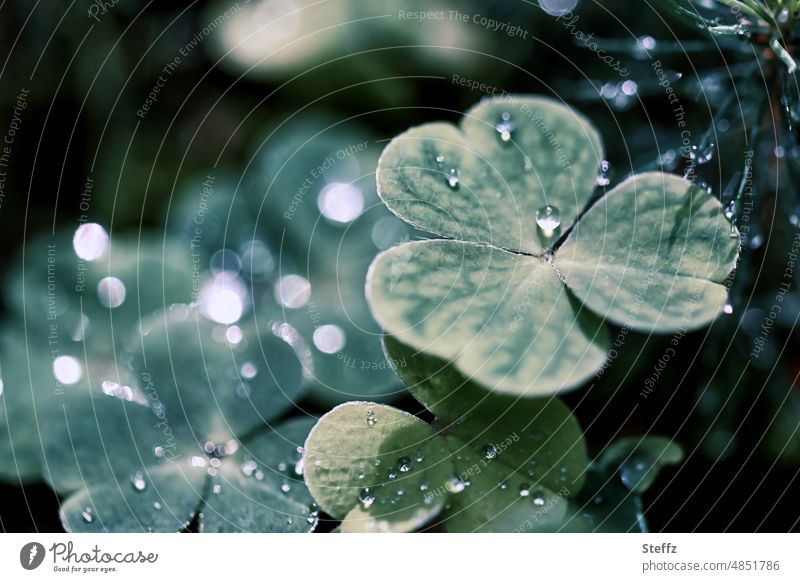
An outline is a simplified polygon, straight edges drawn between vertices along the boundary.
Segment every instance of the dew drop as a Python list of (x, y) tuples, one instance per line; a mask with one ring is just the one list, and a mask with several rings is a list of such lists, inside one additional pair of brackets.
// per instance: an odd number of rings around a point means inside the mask
[(487, 444), (489, 445), (484, 446), (481, 452), (481, 456), (486, 460), (491, 460), (497, 457), (497, 451), (496, 447), (492, 444)]
[(522, 485), (521, 485), (518, 492), (521, 497), (528, 497), (530, 494), (530, 486), (526, 484)]
[(530, 172), (532, 171), (534, 167), (531, 158), (526, 155), (524, 158), (523, 163), (523, 167), (525, 172)]
[(543, 494), (539, 491), (538, 491), (532, 496), (532, 501), (534, 505), (540, 507), (545, 505), (545, 499)]
[(84, 522), (88, 523), (92, 523), (94, 521), (94, 517), (93, 513), (92, 508), (87, 506), (81, 513), (81, 516)]
[(610, 163), (604, 159), (600, 166), (600, 172), (597, 178), (597, 185), (603, 187), (610, 185)]
[(153, 505), (154, 509), (159, 510), (163, 509), (162, 508), (162, 504), (160, 502), (156, 501), (157, 502), (153, 502)]
[(242, 364), (240, 371), (242, 378), (247, 379), (253, 379), (258, 373), (257, 367), (253, 363), (248, 361)]
[(445, 156), (441, 154), (438, 154), (435, 159), (438, 166), (442, 167), (446, 160)]
[(728, 315), (732, 314), (734, 310), (732, 305), (730, 303), (726, 303), (723, 308), (723, 312)]
[(398, 460), (397, 465), (398, 469), (402, 472), (408, 472), (412, 469), (412, 464), (411, 460), (407, 457), (402, 457)]
[(346, 341), (345, 333), (339, 326), (332, 324), (327, 324), (319, 327), (314, 330), (312, 338), (315, 346), (318, 350), (326, 354), (334, 354), (340, 351), (344, 348)]
[(560, 226), (561, 222), (560, 212), (557, 207), (550, 205), (546, 205), (539, 209), (536, 214), (536, 222), (546, 236), (552, 236), (556, 229)]
[(419, 489), (421, 491), (426, 491), (429, 489), (430, 485), (428, 482), (422, 482), (421, 484), (420, 482)]
[(221, 492), (222, 488), (220, 484), (214, 484), (212, 488), (212, 493), (215, 495), (219, 495)]
[(247, 459), (241, 466), (241, 470), (244, 475), (249, 477), (253, 475), (254, 471), (256, 470), (258, 466), (256, 462), (251, 459)]
[(446, 482), (445, 486), (448, 492), (456, 494), (463, 492), (467, 485), (467, 482), (463, 480), (459, 475), (455, 475)]
[(286, 494), (290, 492), (292, 488), (289, 482), (288, 481), (284, 481), (281, 486), (281, 491)]
[(498, 486), (500, 490), (507, 490), (508, 488), (508, 484), (505, 482), (500, 482), (498, 485)]
[(61, 383), (70, 385), (78, 382), (83, 377), (83, 371), (81, 363), (77, 358), (67, 355), (57, 357), (53, 361), (53, 372), (56, 379)]
[(724, 213), (725, 217), (729, 220), (733, 220), (735, 213), (736, 206), (735, 201), (731, 200), (724, 208)]
[[(366, 417), (368, 426), (374, 426), (377, 422), (377, 416), (373, 410), (369, 410), (367, 413)], [(376, 466), (380, 462), (377, 458), (376, 460)]]
[(147, 483), (144, 476), (143, 472), (137, 471), (131, 476), (131, 482), (135, 490), (140, 492), (144, 491), (147, 487)]
[(387, 473), (387, 477), (390, 479), (395, 479), (397, 476), (397, 471), (394, 469), (390, 469)]
[(365, 509), (370, 507), (375, 501), (375, 496), (369, 488), (365, 488), (360, 491), (358, 498), (363, 505)]
[(460, 178), (459, 171), (455, 168), (451, 168), (448, 172), (446, 178), (447, 183), (449, 187), (453, 190), (457, 190), (459, 186), (460, 182)]
[(511, 118), (510, 112), (503, 112), (500, 117), (500, 121), (495, 125), (495, 129), (501, 141), (505, 143), (510, 142), (513, 133), (516, 129), (516, 126)]
[(423, 462), (425, 458), (423, 454), (418, 452), (415, 456), (416, 460), (418, 463), (422, 463)]

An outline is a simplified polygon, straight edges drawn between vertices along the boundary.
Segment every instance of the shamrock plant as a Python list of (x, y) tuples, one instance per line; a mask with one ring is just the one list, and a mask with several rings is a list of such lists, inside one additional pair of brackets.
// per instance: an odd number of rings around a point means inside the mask
[(436, 416), (432, 425), (390, 406), (366, 402), (353, 402), (340, 405), (321, 418), (307, 439), (305, 481), (320, 507), (341, 522), (342, 532), (438, 529), (455, 532), (566, 531), (643, 531), (645, 527), (639, 496), (653, 481), (661, 466), (681, 460), (680, 448), (665, 439), (621, 440), (597, 461), (590, 465), (581, 428), (567, 407), (556, 398), (521, 398), (509, 395), (491, 395), (442, 360), (416, 352), (388, 337), (385, 345), (392, 360), (404, 359), (412, 364), (397, 370), (413, 395)]
[(579, 386), (601, 367), (606, 357), (608, 334), (604, 321), (645, 333), (695, 329), (712, 321), (723, 308), (727, 296), (725, 282), (734, 267), (738, 251), (738, 234), (726, 218), (720, 202), (686, 179), (661, 173), (634, 174), (591, 204), (604, 155), (600, 137), (587, 119), (560, 103), (539, 97), (514, 96), (486, 99), (465, 114), (459, 128), (448, 123), (431, 123), (410, 129), (392, 140), (381, 156), (377, 173), (378, 193), (389, 210), (413, 226), (447, 238), (401, 244), (379, 255), (370, 267), (366, 293), (374, 316), (385, 332), (411, 347), (451, 362), (461, 373), (493, 391), (526, 396), (544, 395)]

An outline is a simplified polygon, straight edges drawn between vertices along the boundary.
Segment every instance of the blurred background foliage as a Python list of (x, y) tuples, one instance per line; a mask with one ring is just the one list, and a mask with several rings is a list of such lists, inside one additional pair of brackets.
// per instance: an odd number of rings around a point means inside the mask
[[(108, 340), (147, 313), (176, 302), (213, 295), (221, 277), (239, 282), (222, 290), (235, 309), (209, 315), (221, 323), (288, 321), (299, 333), (314, 364), (311, 392), (302, 409), (321, 415), (337, 402), (358, 398), (389, 401), (425, 416), (384, 363), (378, 332), (362, 298), (365, 272), (374, 254), (398, 242), (422, 237), (391, 216), (376, 198), (373, 171), (385, 142), (411, 125), (442, 119), (453, 119), (487, 93), (540, 93), (562, 99), (590, 116), (604, 137), (609, 165), (598, 184), (609, 188), (634, 171), (659, 168), (678, 173), (689, 171), (725, 202), (746, 189), (751, 201), (746, 249), (731, 288), (731, 306), (712, 328), (679, 337), (674, 351), (671, 336), (635, 336), (615, 347), (610, 366), (586, 389), (566, 395), (596, 455), (617, 437), (653, 432), (677, 438), (686, 452), (686, 462), (657, 482), (645, 499), (645, 513), (654, 531), (797, 530), (800, 456), (800, 401), (796, 326), (800, 310), (796, 271), (790, 272), (779, 315), (771, 317), (798, 231), (795, 125), (800, 119), (796, 81), (756, 39), (720, 38), (673, 14), (667, 2), (630, 3), (619, 0), (466, 1), (378, 0), (296, 0), (122, 2), (100, 9), (102, 3), (5, 1), (0, 9), (0, 45), (5, 58), (0, 73), (0, 133), (18, 116), (0, 207), (4, 278), (2, 379), (7, 385), (26, 343), (45, 322), (31, 317), (46, 296), (46, 244), (60, 239), (62, 251), (82, 222), (99, 223), (113, 237), (112, 257), (88, 275), (90, 287), (113, 273), (140, 302), (115, 311), (113, 322), (103, 301), (83, 308), (99, 331), (97, 350), (109, 358)], [(0, 528), (11, 531), (58, 529), (56, 496), (44, 485), (1, 485)], [(202, 289), (189, 286), (194, 251), (201, 253)], [(421, 10), (443, 11), (441, 18), (421, 21), (404, 15)], [(599, 49), (626, 68), (624, 77), (598, 56)], [(720, 10), (713, 1), (696, 2), (701, 10)], [(193, 240), (198, 217), (203, 218), (202, 238)], [(766, 339), (759, 341), (764, 321), (773, 322)], [(559, 16), (558, 7), (574, 9), (574, 15)], [(138, 262), (152, 254), (154, 268)]]

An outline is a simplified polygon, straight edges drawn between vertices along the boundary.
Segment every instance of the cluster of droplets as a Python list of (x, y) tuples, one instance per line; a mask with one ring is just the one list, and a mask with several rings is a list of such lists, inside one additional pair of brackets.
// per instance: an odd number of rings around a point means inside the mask
[(511, 117), (510, 113), (506, 112), (502, 112), (499, 120), (495, 126), (495, 129), (501, 142), (507, 143), (511, 141), (513, 133), (516, 129), (516, 126)]

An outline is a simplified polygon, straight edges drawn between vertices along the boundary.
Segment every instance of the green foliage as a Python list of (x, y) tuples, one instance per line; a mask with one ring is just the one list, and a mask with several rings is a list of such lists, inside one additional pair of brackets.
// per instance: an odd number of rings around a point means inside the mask
[(590, 123), (567, 107), (542, 98), (513, 96), (485, 100), (465, 114), (460, 128), (441, 123), (422, 125), (398, 136), (387, 147), (378, 165), (378, 192), (388, 208), (415, 227), (454, 239), (407, 243), (383, 252), (373, 263), (367, 280), (367, 296), (374, 316), (385, 331), (411, 347), (453, 362), (460, 371), (491, 390), (527, 396), (546, 395), (580, 385), (603, 365), (608, 339), (603, 319), (642, 331), (660, 332), (704, 326), (721, 311), (727, 297), (724, 282), (735, 264), (739, 241), (719, 202), (689, 181), (659, 173), (646, 173), (629, 178), (584, 211), (593, 191), (603, 149)]
[(433, 425), (389, 406), (365, 402), (345, 403), (321, 418), (306, 442), (306, 484), (323, 510), (342, 522), (342, 532), (371, 531), (384, 532), (442, 528), (449, 532), (622, 531), (645, 528), (639, 496), (652, 484), (661, 466), (680, 461), (680, 448), (666, 439), (622, 440), (590, 465), (581, 429), (571, 412), (557, 399), (524, 399), (487, 393), (443, 361), (415, 351), (387, 337), (387, 353), (395, 360), (406, 360), (407, 366), (397, 370), (415, 397), (437, 414)]

